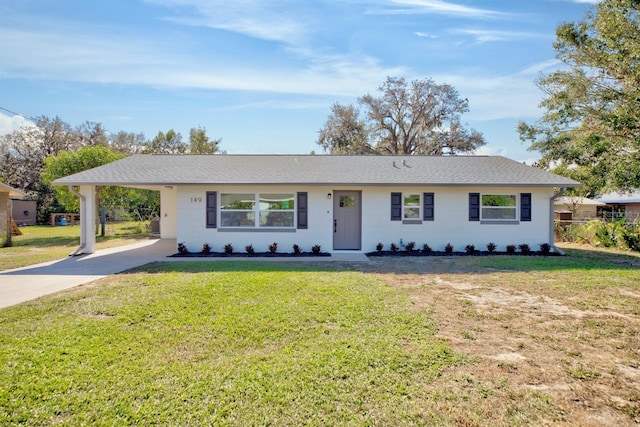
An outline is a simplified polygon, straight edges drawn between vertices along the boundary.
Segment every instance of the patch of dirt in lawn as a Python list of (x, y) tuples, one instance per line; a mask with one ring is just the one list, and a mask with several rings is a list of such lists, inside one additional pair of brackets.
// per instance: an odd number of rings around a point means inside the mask
[[(427, 259), (405, 260), (388, 259), (342, 267), (373, 274), (411, 298), (413, 310), (429, 311), (437, 323), (439, 337), (448, 341), (455, 350), (468, 356), (468, 361), (448, 370), (439, 380), (427, 385), (432, 395), (432, 407), (425, 409), (442, 413), (456, 425), (531, 425), (634, 426), (640, 424), (640, 317), (613, 311), (584, 311), (570, 306), (570, 302), (561, 301), (541, 293), (544, 287), (519, 284), (517, 288), (499, 285), (501, 271), (484, 271), (482, 275), (457, 270), (454, 259)], [(620, 290), (629, 296), (635, 297), (636, 291)]]

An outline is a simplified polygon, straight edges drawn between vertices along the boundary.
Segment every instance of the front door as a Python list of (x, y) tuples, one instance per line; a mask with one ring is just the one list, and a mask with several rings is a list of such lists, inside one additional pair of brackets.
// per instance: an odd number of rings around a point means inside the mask
[(361, 193), (357, 191), (336, 191), (333, 198), (334, 202), (334, 218), (333, 229), (334, 233), (333, 246), (334, 250), (361, 250)]

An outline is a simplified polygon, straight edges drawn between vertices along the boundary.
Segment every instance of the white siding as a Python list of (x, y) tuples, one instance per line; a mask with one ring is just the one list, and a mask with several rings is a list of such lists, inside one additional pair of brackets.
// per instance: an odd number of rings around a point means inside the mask
[[(451, 243), (456, 251), (464, 251), (465, 245), (474, 244), (477, 250), (484, 250), (489, 242), (495, 243), (500, 251), (504, 251), (506, 245), (529, 244), (532, 250), (538, 250), (541, 243), (550, 243), (550, 199), (553, 194), (552, 188), (498, 187), (481, 188), (477, 187), (449, 187), (409, 186), (405, 187), (373, 186), (362, 187), (350, 186), (306, 186), (215, 186), (195, 185), (177, 187), (176, 236), (178, 242), (184, 242), (191, 252), (201, 251), (203, 243), (209, 243), (214, 251), (223, 251), (225, 244), (232, 243), (235, 252), (245, 252), (245, 246), (251, 244), (257, 252), (267, 251), (268, 246), (274, 242), (278, 243), (278, 252), (292, 252), (292, 244), (298, 244), (305, 251), (310, 251), (313, 245), (321, 245), (322, 250), (331, 252), (333, 245), (333, 200), (328, 198), (327, 194), (337, 190), (362, 191), (362, 252), (374, 251), (378, 242), (384, 243), (385, 249), (393, 242), (397, 244), (413, 241), (419, 249), (425, 242), (435, 250), (444, 250), (446, 243)], [(232, 231), (206, 228), (206, 191), (229, 192), (308, 192), (308, 230), (271, 231)], [(468, 199), (471, 192), (490, 194), (509, 194), (532, 193), (532, 221), (507, 224), (491, 224), (468, 221)], [(435, 196), (435, 221), (424, 221), (420, 224), (404, 224), (400, 221), (390, 221), (390, 192), (415, 193), (433, 192)], [(166, 194), (163, 190), (163, 221)]]
[(177, 238), (177, 224), (178, 218), (177, 211), (178, 213), (177, 205), (178, 207), (177, 198), (177, 187), (170, 186), (167, 188), (162, 188), (160, 192), (161, 204), (160, 233), (162, 239), (172, 239)]
[[(490, 242), (495, 243), (500, 251), (504, 251), (506, 245), (528, 243), (533, 250), (538, 250), (541, 243), (549, 243), (550, 211), (550, 199), (553, 194), (552, 189), (503, 188), (451, 187), (424, 187), (389, 188), (385, 187), (369, 188), (363, 191), (363, 248), (365, 252), (374, 251), (378, 242), (383, 243), (386, 250), (392, 242), (399, 244), (401, 238), (403, 243), (414, 241), (419, 250), (425, 242), (435, 251), (442, 251), (447, 243), (451, 243), (456, 251), (463, 251), (466, 245), (473, 244), (477, 250), (486, 250), (486, 245)], [(469, 193), (500, 194), (519, 194), (524, 192), (532, 193), (532, 221), (506, 224), (490, 224), (477, 221), (469, 221)], [(413, 193), (433, 192), (435, 196), (435, 204), (434, 221), (424, 221), (420, 224), (404, 224), (400, 221), (390, 221), (390, 194), (392, 192)]]
[[(292, 252), (293, 244), (297, 244), (306, 252), (310, 252), (313, 245), (321, 245), (322, 251), (332, 251), (332, 200), (327, 198), (327, 193), (331, 193), (332, 188), (289, 186), (285, 187), (273, 186), (180, 186), (178, 190), (178, 211), (177, 242), (183, 242), (191, 252), (199, 252), (204, 243), (209, 243), (214, 251), (222, 252), (226, 244), (231, 243), (235, 252), (245, 252), (245, 246), (252, 245), (256, 252), (266, 252), (270, 244), (277, 242), (279, 252)], [(308, 229), (280, 231), (271, 231), (257, 230), (252, 232), (223, 230), (219, 228), (213, 229), (206, 228), (206, 191), (218, 191), (218, 198), (221, 192), (245, 192), (249, 193), (266, 192), (308, 192)]]

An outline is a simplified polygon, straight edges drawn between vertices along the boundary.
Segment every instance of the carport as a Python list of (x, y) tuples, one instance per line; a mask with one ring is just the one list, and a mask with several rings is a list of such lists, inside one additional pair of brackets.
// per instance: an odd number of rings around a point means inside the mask
[[(96, 187), (106, 185), (160, 191), (160, 239), (176, 239), (176, 188), (172, 185), (161, 185), (153, 184), (143, 185), (115, 179), (105, 182), (98, 179), (93, 180), (91, 174), (78, 174), (54, 181), (53, 185), (67, 185), (70, 191), (80, 198), (80, 246), (70, 255), (90, 254), (94, 253), (96, 248), (96, 220), (98, 213), (96, 195)], [(97, 167), (89, 172), (101, 169)], [(80, 179), (73, 179), (80, 176)]]

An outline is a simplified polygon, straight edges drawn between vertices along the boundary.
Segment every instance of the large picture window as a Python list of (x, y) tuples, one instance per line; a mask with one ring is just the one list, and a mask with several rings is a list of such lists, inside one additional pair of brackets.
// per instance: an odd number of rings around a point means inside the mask
[(294, 228), (295, 197), (293, 193), (222, 193), (220, 200), (220, 225), (221, 227), (290, 228)]
[(511, 195), (499, 194), (483, 194), (481, 197), (481, 219), (489, 221), (494, 220), (498, 221), (503, 220), (517, 220), (517, 197), (515, 194)]

